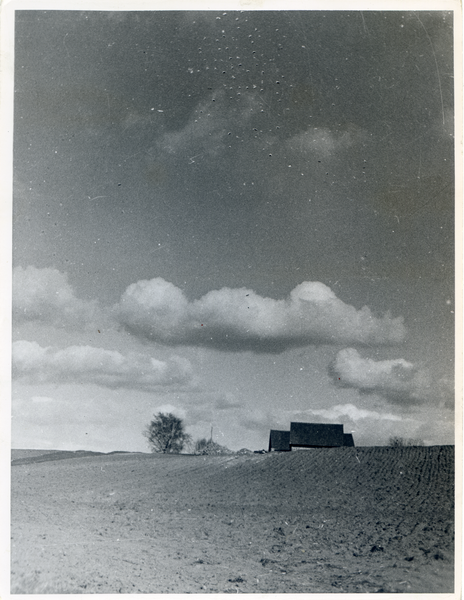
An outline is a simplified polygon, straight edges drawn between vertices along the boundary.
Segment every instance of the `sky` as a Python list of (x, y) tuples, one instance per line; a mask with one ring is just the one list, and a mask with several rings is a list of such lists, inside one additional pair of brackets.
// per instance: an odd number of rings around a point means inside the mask
[(142, 432), (156, 412), (174, 412), (194, 439), (209, 437), (233, 450), (267, 448), (270, 428), (288, 430), (292, 421), (342, 423), (359, 446), (385, 445), (393, 435), (430, 444), (454, 444), (454, 175), (453, 18), (452, 12), (320, 11), (22, 11), (16, 11), (14, 117), (12, 446), (22, 448), (150, 451)]

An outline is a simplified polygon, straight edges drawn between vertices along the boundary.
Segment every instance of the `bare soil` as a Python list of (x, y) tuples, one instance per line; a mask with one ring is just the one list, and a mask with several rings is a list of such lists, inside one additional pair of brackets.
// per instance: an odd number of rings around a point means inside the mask
[(405, 448), (344, 448), (233, 456), (170, 456), (126, 453), (107, 455), (44, 453), (12, 455), (12, 593), (288, 593), (367, 592), (450, 593), (454, 591), (454, 447), (448, 446)]

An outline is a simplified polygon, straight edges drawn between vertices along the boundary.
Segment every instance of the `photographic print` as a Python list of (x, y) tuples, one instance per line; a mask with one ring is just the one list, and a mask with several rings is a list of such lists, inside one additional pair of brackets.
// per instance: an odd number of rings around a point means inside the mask
[(455, 444), (455, 343), (455, 195), (455, 32), (460, 29), (460, 9), (443, 3), (439, 9), (389, 10), (268, 9), (252, 5), (230, 9), (96, 10), (74, 6), (56, 9), (18, 8), (14, 11), (11, 470), (11, 594), (458, 593), (455, 582)]

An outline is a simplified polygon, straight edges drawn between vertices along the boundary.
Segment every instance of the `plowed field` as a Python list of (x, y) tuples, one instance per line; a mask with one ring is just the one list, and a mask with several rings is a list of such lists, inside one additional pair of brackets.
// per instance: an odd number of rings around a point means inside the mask
[(67, 458), (21, 455), (12, 465), (12, 593), (281, 593), (374, 592), (442, 593), (454, 591), (454, 448), (449, 446), (410, 448), (343, 448), (238, 456), (172, 456), (133, 454), (96, 455)]

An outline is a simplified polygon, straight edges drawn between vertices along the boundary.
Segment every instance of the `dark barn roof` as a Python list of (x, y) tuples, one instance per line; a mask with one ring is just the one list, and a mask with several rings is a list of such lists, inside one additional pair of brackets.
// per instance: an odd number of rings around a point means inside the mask
[(344, 440), (343, 425), (333, 424), (307, 423), (298, 423), (292, 422), (290, 428), (290, 447), (337, 447), (344, 446)]
[(299, 422), (292, 422), (290, 425), (290, 431), (274, 430), (270, 430), (269, 447), (268, 451), (290, 451), (294, 448), (354, 447), (354, 440), (352, 434), (343, 432), (343, 425), (339, 424), (307, 423)]
[(344, 433), (344, 446), (354, 447), (355, 444), (354, 443), (353, 435), (349, 433)]
[(289, 444), (290, 438), (290, 431), (272, 430), (270, 432), (269, 451), (273, 450), (284, 451), (290, 451), (291, 449)]

